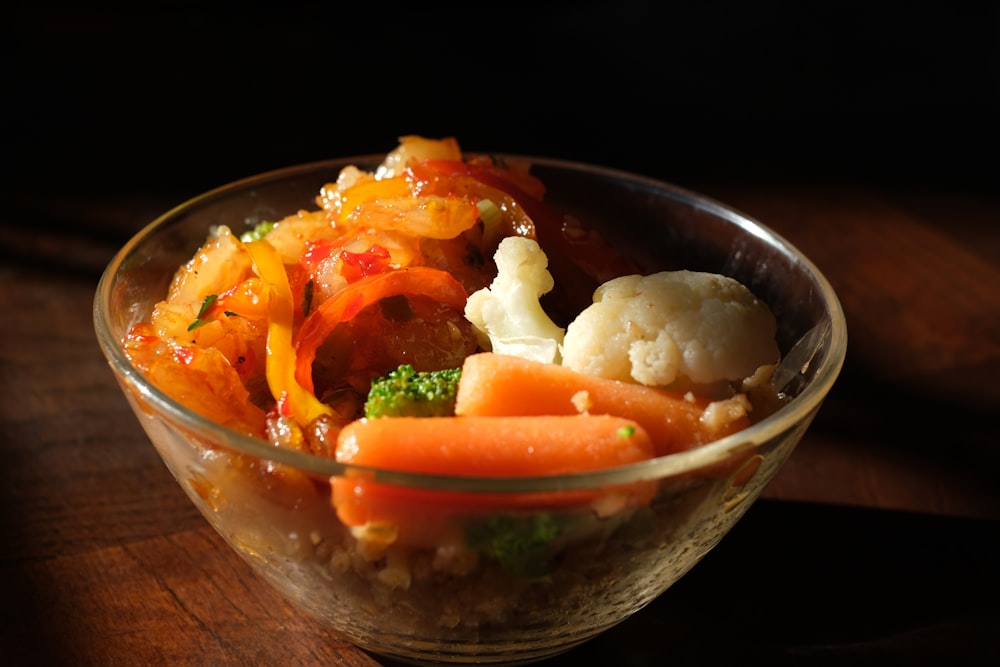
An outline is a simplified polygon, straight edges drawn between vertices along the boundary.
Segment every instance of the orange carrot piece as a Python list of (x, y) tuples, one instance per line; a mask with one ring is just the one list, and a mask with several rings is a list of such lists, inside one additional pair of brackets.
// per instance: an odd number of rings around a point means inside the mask
[(395, 535), (393, 540), (402, 544), (440, 546), (448, 541), (444, 536), (455, 530), (455, 515), (473, 515), (542, 510), (574, 510), (588, 507), (599, 515), (610, 515), (622, 509), (647, 506), (656, 495), (659, 483), (651, 480), (596, 489), (573, 489), (557, 491), (518, 493), (446, 491), (392, 485), (374, 481), (365, 474), (353, 473), (332, 478), (332, 503), (341, 522), (350, 527), (377, 526), (387, 528)]
[(660, 389), (582, 374), (562, 366), (532, 361), (513, 356), (490, 353), (479, 353), (466, 358), (456, 398), (456, 413), (465, 416), (557, 415), (576, 414), (585, 410), (593, 415), (612, 415), (632, 419), (643, 427), (652, 439), (658, 456), (686, 450), (741, 430), (750, 424), (745, 415), (718, 427), (701, 419), (709, 400)]
[(652, 458), (653, 446), (645, 430), (630, 419), (601, 415), (566, 415), (527, 417), (448, 417), (430, 418), (400, 417), (358, 420), (347, 425), (339, 434), (336, 455), (338, 461), (359, 465), (422, 473), (468, 476), (536, 476), (574, 473), (620, 466)]
[[(603, 415), (570, 415), (566, 416), (500, 417), (380, 418), (353, 422), (340, 431), (336, 459), (345, 463), (411, 472), (476, 477), (544, 476), (597, 470), (648, 460), (655, 454), (647, 433), (631, 420)], [(607, 494), (617, 494), (623, 506), (649, 503), (656, 486), (642, 482), (624, 487), (519, 494), (450, 492), (400, 487), (375, 482), (361, 474), (333, 479), (333, 503), (342, 522), (352, 527), (374, 522), (390, 523), (402, 529), (412, 524), (426, 524), (434, 516), (456, 512), (522, 508), (584, 506)]]

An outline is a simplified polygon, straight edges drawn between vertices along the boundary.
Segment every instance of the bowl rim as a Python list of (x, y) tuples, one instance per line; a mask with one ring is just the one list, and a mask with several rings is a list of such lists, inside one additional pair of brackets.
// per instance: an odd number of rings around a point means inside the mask
[(830, 316), (830, 326), (820, 334), (829, 339), (826, 353), (805, 388), (792, 400), (767, 417), (741, 431), (695, 448), (623, 466), (586, 472), (556, 475), (513, 477), (488, 477), (428, 474), (341, 463), (331, 458), (278, 447), (267, 441), (234, 431), (181, 405), (146, 379), (130, 362), (119, 340), (114, 337), (107, 309), (115, 276), (135, 248), (186, 211), (240, 189), (324, 170), (335, 170), (350, 165), (374, 165), (384, 160), (384, 154), (366, 154), (308, 162), (270, 170), (226, 183), (185, 200), (148, 222), (119, 249), (106, 266), (98, 282), (93, 302), (93, 322), (99, 346), (123, 389), (130, 388), (191, 435), (250, 456), (286, 465), (317, 477), (354, 476), (388, 484), (426, 489), (480, 493), (525, 493), (600, 488), (655, 480), (692, 473), (723, 462), (731, 457), (764, 444), (788, 430), (812, 418), (837, 379), (846, 357), (847, 331), (843, 307), (828, 280), (811, 260), (789, 241), (759, 221), (708, 196), (659, 179), (619, 169), (572, 160), (520, 154), (489, 153), (506, 159), (527, 161), (535, 165), (615, 179), (659, 191), (722, 218), (765, 240), (802, 266), (818, 285), (824, 306)]

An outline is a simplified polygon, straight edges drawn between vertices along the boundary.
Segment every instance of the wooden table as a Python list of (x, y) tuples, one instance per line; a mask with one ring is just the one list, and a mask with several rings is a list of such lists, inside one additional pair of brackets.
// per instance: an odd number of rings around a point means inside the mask
[[(625, 624), (549, 664), (716, 665), (722, 660), (777, 665), (878, 664), (985, 664), (1000, 660), (1000, 410), (1000, 198), (959, 192), (776, 185), (737, 187), (707, 183), (695, 188), (748, 212), (786, 236), (822, 268), (842, 298), (850, 331), (849, 357), (840, 381), (792, 459), (739, 526), (677, 586)], [(0, 210), (0, 307), (2, 311), (0, 542), (1, 663), (9, 665), (374, 665), (390, 663), (357, 650), (284, 603), (239, 560), (196, 512), (165, 469), (126, 405), (97, 347), (90, 319), (96, 279), (113, 253), (140, 226), (191, 193), (127, 198), (10, 196)]]

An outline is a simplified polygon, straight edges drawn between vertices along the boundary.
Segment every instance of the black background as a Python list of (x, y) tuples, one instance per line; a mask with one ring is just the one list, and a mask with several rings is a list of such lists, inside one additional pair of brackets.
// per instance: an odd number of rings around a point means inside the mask
[(310, 3), (136, 3), (114, 7), (21, 3), (5, 10), (2, 31), (6, 187), (52, 194), (169, 192), (187, 195), (248, 175), (301, 162), (390, 150), (400, 135), (456, 136), (465, 150), (543, 155), (609, 165), (692, 186), (705, 182), (767, 180), (900, 184), (908, 187), (995, 188), (996, 126), (1000, 85), (1000, 14), (995, 3), (668, 3), (616, 0), (601, 2), (500, 2), (459, 5)]

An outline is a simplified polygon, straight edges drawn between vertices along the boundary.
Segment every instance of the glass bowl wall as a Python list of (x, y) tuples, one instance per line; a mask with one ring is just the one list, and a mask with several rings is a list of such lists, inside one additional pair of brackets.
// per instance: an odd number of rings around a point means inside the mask
[[(668, 589), (722, 539), (776, 474), (804, 434), (841, 369), (846, 349), (846, 326), (836, 295), (818, 269), (794, 247), (763, 225), (726, 206), (669, 184), (600, 167), (532, 157), (533, 173), (547, 185), (547, 201), (595, 227), (651, 271), (682, 268), (726, 274), (743, 282), (770, 306), (779, 323), (778, 338), (785, 360), (773, 380), (793, 399), (774, 414), (746, 430), (698, 449), (608, 471), (550, 478), (470, 479), (351, 468), (331, 460), (283, 449), (231, 432), (177, 404), (143, 378), (123, 353), (120, 342), (132, 324), (148, 317), (155, 303), (163, 298), (173, 273), (202, 245), (212, 225), (226, 225), (238, 232), (312, 206), (316, 195), (348, 163), (372, 168), (382, 156), (327, 161), (272, 172), (227, 185), (178, 206), (139, 232), (111, 261), (98, 287), (93, 310), (98, 341), (136, 416), (178, 483), (224, 540), (267, 581), (297, 605), (365, 649), (411, 662), (517, 663), (535, 661), (566, 650), (621, 622)], [(491, 507), (527, 523), (545, 517), (566, 527), (542, 574), (516, 573), (492, 563), (462, 564), (462, 554), (429, 540), (426, 547), (366, 554), (353, 531), (340, 523), (330, 501), (331, 479), (360, 476), (414, 493), (415, 510), (429, 535), (456, 521), (480, 521), (482, 512), (446, 500), (491, 494)], [(605, 516), (570, 499), (595, 490), (635, 489), (642, 486), (649, 503)], [(524, 504), (533, 494), (546, 502)]]

